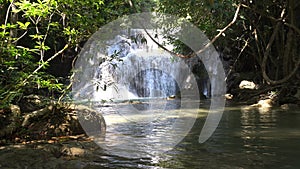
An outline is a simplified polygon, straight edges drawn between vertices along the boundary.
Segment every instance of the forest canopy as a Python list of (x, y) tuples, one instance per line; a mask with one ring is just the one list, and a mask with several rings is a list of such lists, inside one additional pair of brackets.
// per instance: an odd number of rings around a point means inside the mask
[[(103, 0), (8, 0), (0, 0), (0, 7), (0, 75), (1, 79), (0, 90), (1, 107), (7, 107), (10, 103), (17, 104), (25, 96), (31, 94), (39, 94), (58, 99), (62, 94), (66, 94), (70, 87), (70, 78), (72, 74), (72, 64), (87, 39), (102, 26), (122, 16), (140, 12), (156, 12), (172, 14), (188, 20), (199, 28), (211, 39), (221, 32), (221, 36), (217, 38), (213, 45), (226, 57), (223, 58), (231, 61), (230, 70), (227, 76), (237, 73), (241, 76), (263, 85), (299, 85), (300, 46), (299, 42), (300, 34), (300, 2), (295, 0), (282, 0), (278, 1), (270, 0), (263, 1), (253, 0), (190, 0), (186, 1), (180, 0), (117, 0), (113, 1)], [(186, 54), (191, 52), (187, 47), (174, 40), (175, 49), (177, 53)], [(237, 19), (226, 30), (222, 31), (233, 19), (238, 8)]]

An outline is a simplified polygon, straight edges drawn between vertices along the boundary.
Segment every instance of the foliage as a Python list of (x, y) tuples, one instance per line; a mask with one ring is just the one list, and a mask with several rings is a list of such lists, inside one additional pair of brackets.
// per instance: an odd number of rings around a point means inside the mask
[(261, 72), (264, 81), (269, 84), (275, 84), (284, 83), (291, 79), (292, 76), (296, 73), (300, 63), (299, 54), (298, 56), (300, 43), (296, 39), (300, 38), (300, 32), (299, 28), (300, 24), (299, 19), (299, 2), (294, 0), (289, 0), (275, 1), (268, 0), (264, 1), (247, 2), (243, 3), (243, 10), (241, 14), (244, 28), (243, 30), (244, 40), (248, 39), (249, 44), (244, 52), (248, 52), (244, 55), (253, 58), (253, 61)]
[[(293, 0), (287, 0), (275, 1), (271, 0), (263, 1), (233, 0), (226, 1), (222, 0), (191, 0), (187, 1), (177, 0), (161, 0), (159, 3), (158, 11), (175, 15), (187, 19), (193, 23), (205, 33), (209, 38), (213, 38), (217, 34), (219, 30), (225, 27), (232, 19), (237, 5), (241, 3), (241, 9), (238, 15), (238, 18), (234, 24), (222, 34), (224, 36), (220, 38), (213, 44), (228, 58), (232, 60), (233, 64), (229, 73), (256, 72), (256, 82), (271, 84), (277, 84), (291, 81), (291, 77), (295, 77), (297, 73), (300, 65), (299, 54), (299, 43), (296, 39), (300, 38), (300, 29), (299, 14), (300, 2)], [(176, 52), (180, 52), (186, 54), (191, 50), (176, 40), (172, 42), (176, 47)]]
[[(283, 78), (294, 74), (298, 66), (297, 52), (299, 54), (299, 42), (295, 39), (299, 38), (299, 2), (294, 0), (283, 0), (276, 2), (272, 0), (263, 1), (233, 0), (190, 0), (186, 1), (180, 0), (161, 0), (157, 1), (151, 0), (118, 0), (112, 1), (104, 0), (15, 0), (0, 0), (0, 18), (4, 18), (0, 22), (0, 75), (1, 79), (0, 86), (0, 97), (2, 106), (17, 102), (23, 95), (44, 91), (52, 96), (57, 92), (61, 92), (66, 89), (57, 76), (49, 75), (49, 69), (53, 67), (52, 62), (56, 59), (61, 59), (69, 54), (73, 59), (90, 36), (102, 26), (122, 16), (137, 12), (154, 11), (171, 14), (189, 20), (203, 31), (209, 38), (213, 38), (216, 34), (232, 20), (237, 4), (243, 4), (239, 17), (234, 26), (230, 27), (214, 44), (226, 54), (230, 54), (235, 63), (233, 66), (234, 72), (258, 71), (268, 83), (274, 83)], [(191, 50), (175, 39), (170, 40), (176, 47), (176, 52), (186, 54)]]
[(0, 0), (0, 18), (4, 18), (0, 23), (0, 76), (2, 80), (0, 84), (0, 91), (1, 107), (7, 106), (11, 103), (16, 103), (25, 95), (33, 93), (49, 93), (48, 96), (53, 97), (54, 93), (61, 92), (67, 88), (61, 82), (59, 77), (55, 77), (48, 72), (53, 67), (52, 62), (69, 55), (74, 59), (84, 42), (96, 31), (102, 26), (121, 16), (140, 11), (153, 7), (153, 3), (149, 3), (141, 0), (129, 1), (115, 0), (117, 1), (101, 0), (38, 0), (34, 1), (30, 0)]
[[(104, 0), (39, 0), (0, 0), (0, 79), (0, 110), (3, 115), (0, 120), (1, 128), (5, 129), (1, 135), (16, 132), (21, 135), (26, 134), (28, 129), (24, 130), (19, 125), (23, 117), (23, 123), (29, 116), (33, 116), (38, 113), (26, 112), (26, 106), (22, 110), (21, 115), (15, 119), (10, 108), (11, 104), (23, 105), (26, 101), (27, 95), (36, 94), (47, 96), (42, 98), (48, 105), (52, 104), (51, 100), (63, 98), (58, 96), (67, 93), (71, 85), (66, 86), (63, 82), (69, 77), (62, 78), (51, 74), (51, 70), (58, 69), (55, 62), (65, 59), (67, 57), (75, 60), (77, 54), (90, 36), (102, 26), (121, 16), (133, 13), (136, 11), (128, 1), (118, 0), (114, 1)], [(136, 9), (141, 10), (150, 6), (146, 1), (138, 0), (134, 2)], [(53, 110), (45, 111), (47, 107), (37, 111), (45, 113), (45, 117), (53, 116)], [(44, 120), (40, 117), (32, 119), (35, 121)], [(41, 105), (34, 105), (33, 108), (37, 108)], [(62, 118), (58, 113), (55, 117)], [(62, 113), (61, 109), (57, 112)], [(30, 109), (31, 112), (36, 109)], [(18, 128), (19, 132), (14, 130)]]
[(159, 3), (158, 11), (164, 13), (168, 13), (188, 20), (197, 26), (210, 38), (211, 38), (216, 34), (217, 30), (223, 27), (230, 21), (235, 9), (234, 4), (235, 4), (234, 0), (226, 1), (222, 0), (216, 1), (213, 4), (211, 1), (203, 0), (192, 0), (188, 1), (180, 0), (160, 0)]
[[(0, 61), (0, 75), (2, 80), (0, 86), (1, 84), (0, 98), (2, 102), (1, 106), (8, 106), (9, 103), (16, 102), (25, 94), (34, 92), (35, 89), (44, 88), (52, 89), (49, 91), (62, 90), (61, 84), (53, 83), (55, 80), (54, 76), (46, 75), (42, 72), (37, 72), (37, 68), (44, 69), (49, 66), (49, 62), (45, 58), (45, 52), (51, 48), (45, 44), (50, 29), (55, 26), (55, 22), (52, 22), (52, 17), (58, 4), (53, 1), (49, 0), (34, 2), (23, 0), (21, 1), (7, 3), (5, 19), (0, 28), (0, 37), (1, 41), (0, 46), (0, 52), (1, 56)], [(22, 41), (24, 39), (29, 40), (28, 42)], [(5, 4), (0, 7), (4, 8)]]

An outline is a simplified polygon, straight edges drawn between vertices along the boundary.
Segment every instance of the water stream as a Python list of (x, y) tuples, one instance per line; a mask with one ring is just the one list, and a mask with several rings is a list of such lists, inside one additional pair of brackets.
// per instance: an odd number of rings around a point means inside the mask
[[(285, 111), (281, 110), (273, 110), (269, 112), (262, 113), (255, 110), (248, 112), (242, 111), (241, 106), (227, 106), (224, 112), (223, 117), (217, 129), (209, 140), (201, 144), (198, 141), (199, 134), (203, 126), (208, 113), (209, 101), (200, 101), (200, 107), (198, 110), (198, 117), (192, 129), (182, 141), (173, 148), (161, 154), (156, 154), (157, 150), (157, 145), (162, 143), (161, 134), (166, 134), (169, 130), (166, 126), (173, 121), (171, 118), (163, 119), (164, 115), (160, 116), (160, 120), (152, 122), (146, 120), (148, 115), (135, 114), (131, 114), (135, 120), (139, 119), (143, 123), (137, 123), (120, 117), (112, 112), (107, 111), (103, 114), (109, 126), (105, 140), (109, 143), (100, 151), (93, 152), (99, 155), (99, 161), (93, 162), (105, 168), (140, 168), (144, 169), (153, 168), (157, 169), (174, 168), (186, 168), (190, 169), (207, 168), (247, 168), (251, 169), (256, 168), (300, 168), (300, 163), (299, 159), (300, 151), (300, 122), (300, 110)], [(170, 113), (175, 112), (179, 108), (178, 101), (169, 101), (169, 110), (164, 113)], [(142, 154), (141, 156), (135, 157), (132, 152)], [(123, 140), (117, 140), (121, 134), (124, 135)], [(135, 148), (131, 147), (135, 144)]]

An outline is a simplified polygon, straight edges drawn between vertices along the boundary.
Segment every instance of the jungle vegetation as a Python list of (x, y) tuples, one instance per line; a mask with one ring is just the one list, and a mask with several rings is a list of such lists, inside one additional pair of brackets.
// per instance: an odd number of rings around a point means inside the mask
[[(227, 75), (229, 83), (237, 80), (229, 79), (238, 73), (238, 80), (251, 80), (263, 87), (260, 93), (255, 93), (249, 96), (257, 97), (262, 93), (273, 91), (278, 92), (279, 97), (286, 98), (297, 92), (297, 87), (300, 83), (300, 72), (299, 68), (300, 62), (300, 1), (294, 0), (170, 0), (54, 0), (0, 0), (0, 101), (0, 112), (2, 120), (9, 116), (11, 105), (20, 105), (25, 97), (32, 94), (44, 96), (46, 101), (55, 100), (59, 102), (65, 98), (71, 87), (72, 65), (81, 49), (90, 36), (102, 26), (122, 16), (140, 12), (147, 12), (151, 11), (171, 14), (188, 20), (204, 32), (210, 39), (214, 39), (213, 45), (224, 55), (224, 59), (230, 60), (230, 70)], [(187, 47), (175, 41), (176, 52), (184, 55), (191, 52)], [(234, 83), (227, 88), (229, 92), (238, 93), (234, 89), (238, 86)], [(294, 99), (282, 99), (282, 102), (300, 102)], [(17, 123), (23, 121), (18, 119)], [(247, 99), (241, 97), (238, 99)]]

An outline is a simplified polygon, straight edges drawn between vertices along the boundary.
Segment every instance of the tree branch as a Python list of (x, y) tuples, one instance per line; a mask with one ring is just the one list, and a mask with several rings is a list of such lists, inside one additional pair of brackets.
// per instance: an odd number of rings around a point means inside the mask
[(233, 69), (235, 66), (241, 55), (248, 45), (249, 43), (249, 37), (245, 42), (245, 44), (238, 55), (234, 62), (232, 66), (228, 72), (225, 78), (225, 82), (226, 81), (228, 77), (233, 70)]
[(293, 29), (300, 35), (300, 29), (294, 25), (286, 22), (287, 21), (285, 21), (281, 19), (277, 19), (262, 12), (257, 10), (253, 9), (250, 7), (244, 4), (241, 5), (241, 6), (251, 10), (256, 13), (260, 14), (262, 16), (270, 19), (277, 22), (278, 21), (284, 22), (283, 23), (283, 24)]
[[(4, 23), (5, 26), (7, 26), (8, 19), (10, 10), (10, 8), (12, 8), (14, 4), (14, 0), (13, 0), (8, 7), (7, 12), (6, 10), (6, 15)], [(6, 32), (6, 28), (4, 28), (3, 31), (4, 34)]]
[(183, 58), (189, 58), (189, 56), (184, 55), (173, 52), (169, 50), (162, 45), (153, 38), (149, 33), (143, 25), (144, 28), (143, 28), (146, 33), (154, 43), (158, 45), (158, 46), (172, 55), (177, 56)]
[(144, 26), (145, 25), (142, 25), (144, 30), (149, 37), (150, 37), (152, 41), (164, 50), (171, 54), (181, 58), (190, 58), (195, 56), (203, 52), (204, 51), (218, 39), (224, 32), (236, 22), (238, 14), (240, 10), (241, 5), (240, 3), (237, 7), (235, 14), (232, 20), (227, 26), (220, 30), (218, 34), (207, 44), (202, 48), (196, 52), (192, 54), (188, 55), (184, 55), (173, 52), (169, 50), (162, 45), (153, 38), (148, 32)]
[(205, 50), (217, 40), (224, 32), (236, 22), (237, 18), (241, 5), (242, 4), (238, 4), (235, 14), (231, 22), (225, 27), (221, 30), (220, 31), (209, 43), (204, 46), (205, 47), (196, 52), (196, 54), (200, 54), (201, 53)]
[(63, 53), (69, 46), (70, 45), (66, 44), (63, 49), (62, 49), (56, 53), (51, 57), (48, 59), (33, 71), (22, 83), (24, 85), (28, 80), (30, 78), (41, 69), (45, 66), (45, 63), (47, 63), (54, 59), (55, 58), (59, 55)]
[(274, 41), (276, 34), (278, 31), (281, 24), (280, 20), (283, 20), (284, 12), (285, 14), (285, 10), (284, 8), (281, 14), (281, 17), (276, 25), (276, 26), (271, 37), (266, 49), (263, 60), (262, 67), (263, 78), (270, 84), (280, 84), (286, 82), (288, 80), (295, 74), (299, 67), (300, 63), (300, 59), (299, 58), (294, 68), (289, 75), (285, 76), (283, 79), (279, 80), (271, 80), (267, 74), (266, 73), (266, 62), (268, 58), (269, 53), (271, 49), (271, 47)]

